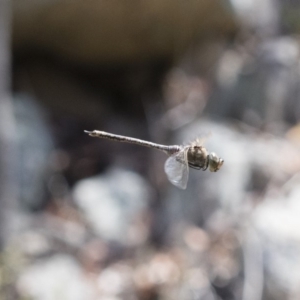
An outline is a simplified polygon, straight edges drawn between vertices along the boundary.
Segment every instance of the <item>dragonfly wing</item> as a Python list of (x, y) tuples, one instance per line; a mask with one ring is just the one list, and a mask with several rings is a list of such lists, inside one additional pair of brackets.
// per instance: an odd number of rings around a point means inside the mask
[(186, 189), (189, 175), (189, 168), (187, 158), (187, 150), (183, 150), (169, 157), (165, 163), (165, 171), (170, 182), (176, 186), (182, 189)]

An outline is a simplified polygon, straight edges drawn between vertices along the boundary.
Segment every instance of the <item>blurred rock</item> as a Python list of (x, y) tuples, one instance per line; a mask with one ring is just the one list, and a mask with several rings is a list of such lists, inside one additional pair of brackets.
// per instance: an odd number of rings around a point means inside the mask
[[(300, 246), (300, 236), (299, 232), (300, 222), (299, 218), (300, 210), (300, 177), (299, 172), (294, 176), (284, 185), (277, 191), (272, 187), (268, 190), (266, 199), (254, 211), (251, 219), (260, 241), (259, 242), (263, 250), (265, 260), (264, 263), (268, 276), (266, 278), (269, 294), (273, 290), (281, 290), (285, 295), (285, 299), (294, 300), (299, 299), (300, 295), (299, 285), (300, 283), (300, 260), (299, 256)], [(273, 295), (273, 299), (281, 299), (283, 298)]]
[(146, 224), (147, 224), (147, 218), (145, 219), (146, 210), (149, 204), (151, 197), (151, 189), (145, 180), (137, 174), (131, 171), (114, 168), (110, 168), (105, 174), (79, 181), (74, 188), (73, 195), (75, 202), (82, 211), (93, 230), (102, 238), (129, 246), (144, 242), (148, 235)]
[(229, 50), (223, 54), (218, 64), (216, 86), (206, 109), (207, 113), (224, 118), (232, 118), (240, 120), (252, 126), (259, 128), (264, 128), (275, 133), (282, 132), (286, 129), (287, 124), (299, 121), (300, 115), (299, 96), (300, 98), (299, 85), (300, 80), (299, 65), (299, 42), (297, 38), (287, 36), (259, 41), (253, 41), (243, 47)]
[(248, 1), (234, 0), (230, 0), (237, 14), (239, 20), (241, 24), (249, 29), (254, 30), (258, 35), (265, 36), (271, 36), (277, 33), (279, 28), (279, 24), (280, 8), (279, 1), (265, 0), (254, 0)]
[(19, 245), (18, 246), (19, 248), (25, 255), (35, 257), (41, 256), (46, 254), (49, 253), (51, 249), (51, 245), (49, 239), (47, 239), (44, 235), (37, 231), (33, 231), (27, 230), (22, 236), (18, 236)]
[(47, 197), (47, 179), (49, 179), (51, 171), (48, 161), (51, 153), (54, 147), (53, 142), (47, 122), (44, 110), (31, 98), (25, 95), (20, 95), (15, 97), (14, 106), (17, 132), (18, 160), (18, 169), (16, 173), (19, 180), (19, 185), (20, 201), (24, 207), (31, 209), (38, 209), (45, 204)]
[(78, 263), (72, 257), (65, 255), (57, 255), (43, 261), (37, 262), (25, 270), (20, 276), (17, 283), (17, 287), (20, 295), (23, 297), (28, 297), (33, 299), (46, 300), (55, 300), (60, 299), (69, 300), (96, 299), (95, 292), (85, 276)]
[(197, 40), (201, 37), (222, 36), (230, 34), (234, 31), (233, 15), (228, 2), (216, 0), (206, 1), (183, 1), (179, 0), (131, 1), (68, 1), (64, 0), (54, 1), (14, 0), (13, 18), (14, 22), (13, 42), (15, 50), (22, 51), (32, 49), (39, 49), (81, 64), (92, 64), (123, 63), (135, 61), (151, 61), (165, 59), (171, 60), (183, 51), (192, 42)]
[(300, 30), (300, 24), (299, 20), (300, 12), (300, 2), (297, 0), (293, 0), (295, 1), (282, 1), (284, 2), (279, 1), (279, 3), (281, 7), (281, 20), (282, 26), (286, 31), (294, 33), (299, 34)]
[(99, 294), (105, 299), (136, 299), (133, 295), (134, 292), (133, 287), (133, 281), (132, 277), (133, 271), (132, 267), (127, 264), (121, 262), (121, 263), (114, 264), (103, 270), (99, 275), (97, 279), (97, 286), (99, 290)]

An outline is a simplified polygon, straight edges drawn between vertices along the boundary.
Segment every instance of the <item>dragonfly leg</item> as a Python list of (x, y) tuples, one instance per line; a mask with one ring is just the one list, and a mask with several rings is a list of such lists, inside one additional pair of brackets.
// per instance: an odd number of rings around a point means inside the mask
[(189, 163), (189, 167), (197, 170), (203, 169), (201, 167), (197, 166), (194, 165)]
[(207, 157), (205, 164), (204, 168), (203, 166), (203, 171), (207, 170), (209, 164), (209, 160)]

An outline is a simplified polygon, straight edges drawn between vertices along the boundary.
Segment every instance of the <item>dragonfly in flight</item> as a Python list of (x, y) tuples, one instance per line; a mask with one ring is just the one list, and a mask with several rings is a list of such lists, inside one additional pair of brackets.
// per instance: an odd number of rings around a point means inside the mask
[(89, 135), (88, 136), (109, 139), (115, 141), (130, 143), (157, 149), (166, 153), (169, 157), (165, 163), (164, 169), (170, 182), (179, 188), (186, 189), (189, 175), (189, 167), (199, 170), (204, 170), (208, 169), (212, 172), (217, 172), (222, 167), (224, 160), (219, 157), (214, 153), (209, 153), (198, 138), (189, 145), (162, 145), (139, 139), (96, 130), (90, 131), (83, 131)]

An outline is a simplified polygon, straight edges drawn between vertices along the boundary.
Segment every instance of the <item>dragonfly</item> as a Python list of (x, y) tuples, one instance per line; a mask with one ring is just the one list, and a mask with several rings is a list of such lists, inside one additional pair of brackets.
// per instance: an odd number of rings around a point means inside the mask
[(203, 145), (201, 140), (197, 139), (188, 145), (165, 145), (157, 144), (152, 142), (130, 137), (119, 135), (97, 130), (89, 131), (83, 131), (92, 137), (102, 138), (120, 142), (123, 142), (135, 144), (152, 148), (162, 151), (169, 156), (164, 165), (164, 169), (170, 182), (174, 185), (181, 189), (186, 189), (189, 176), (189, 168), (200, 170), (206, 170), (208, 169), (212, 172), (216, 172), (222, 167), (224, 160), (212, 152), (210, 154)]

